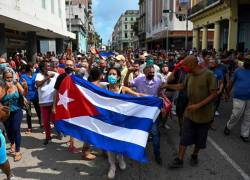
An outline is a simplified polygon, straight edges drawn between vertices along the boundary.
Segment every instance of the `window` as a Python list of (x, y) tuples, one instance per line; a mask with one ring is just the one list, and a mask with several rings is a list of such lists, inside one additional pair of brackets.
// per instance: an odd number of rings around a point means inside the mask
[(78, 15), (75, 15), (75, 19), (78, 19)]
[(46, 9), (46, 0), (42, 0), (42, 8)]
[(131, 33), (131, 37), (133, 37), (133, 33)]
[(127, 29), (127, 24), (125, 24), (125, 29)]
[(127, 21), (127, 17), (125, 17), (125, 21)]
[(128, 36), (126, 32), (125, 34), (125, 38), (128, 38)]
[(80, 2), (79, 4), (79, 8), (82, 8), (82, 4)]
[(131, 17), (131, 21), (133, 21), (133, 17)]
[(134, 25), (132, 23), (131, 25), (131, 29), (133, 30), (134, 29)]
[(55, 9), (54, 4), (54, 0), (51, 0), (51, 13), (54, 14)]

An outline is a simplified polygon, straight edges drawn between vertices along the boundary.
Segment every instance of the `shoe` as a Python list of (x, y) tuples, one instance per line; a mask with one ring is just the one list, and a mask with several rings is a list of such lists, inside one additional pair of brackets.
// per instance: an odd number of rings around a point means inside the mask
[(164, 128), (168, 130), (170, 130), (171, 129), (169, 125), (166, 123), (165, 122)]
[(26, 136), (27, 135), (31, 134), (32, 130), (31, 129), (27, 129), (25, 132)]
[(220, 114), (217, 110), (215, 113), (215, 116), (219, 116)]
[(214, 131), (216, 131), (217, 128), (214, 122), (211, 124), (210, 125), (210, 129)]
[(191, 155), (190, 163), (191, 167), (192, 165), (193, 167), (198, 165), (198, 156), (196, 155)]
[(91, 161), (96, 159), (96, 156), (94, 154), (88, 153), (90, 154), (84, 154), (82, 155), (82, 159), (87, 161)]
[(173, 113), (171, 114), (175, 116), (176, 115), (176, 111), (173, 110), (171, 113)]
[(12, 173), (8, 178), (7, 176), (7, 180), (17, 180), (17, 179)]
[(114, 166), (110, 166), (108, 173), (108, 179), (114, 179), (115, 177), (115, 173), (116, 169), (115, 164)]
[(242, 140), (242, 141), (246, 143), (249, 142), (249, 138), (247, 137), (240, 136), (240, 137)]
[(224, 134), (226, 135), (230, 135), (230, 129), (228, 129), (227, 125), (224, 130)]
[(156, 157), (155, 160), (158, 165), (162, 166), (162, 161), (161, 157)]
[(119, 167), (121, 170), (125, 170), (126, 168), (126, 164), (123, 157), (119, 157), (121, 158), (118, 158), (118, 161)]
[(22, 154), (20, 152), (16, 152), (15, 156), (14, 157), (14, 161), (16, 162), (21, 160), (22, 158)]
[(180, 158), (175, 158), (172, 163), (168, 165), (168, 168), (171, 169), (183, 168), (183, 160), (178, 159)]
[(63, 138), (63, 137), (62, 133), (58, 133), (57, 135), (57, 139), (60, 140), (64, 139)]
[(51, 141), (51, 137), (50, 139), (45, 139), (44, 143), (42, 144), (44, 145), (48, 145), (49, 141)]

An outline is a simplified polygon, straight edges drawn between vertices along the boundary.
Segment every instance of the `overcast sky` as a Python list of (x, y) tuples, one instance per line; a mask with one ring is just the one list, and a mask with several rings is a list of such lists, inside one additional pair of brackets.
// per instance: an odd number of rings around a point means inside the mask
[(111, 37), (114, 26), (122, 13), (123, 13), (127, 10), (138, 10), (139, 8), (138, 4), (138, 0), (93, 0), (94, 25), (95, 29), (101, 36), (104, 44), (108, 44), (108, 41)]

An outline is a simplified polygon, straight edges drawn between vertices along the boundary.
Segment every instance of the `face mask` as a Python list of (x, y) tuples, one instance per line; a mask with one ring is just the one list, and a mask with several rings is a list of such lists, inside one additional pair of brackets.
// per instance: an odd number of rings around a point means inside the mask
[(152, 80), (154, 77), (154, 75), (147, 75), (147, 79), (150, 80)]
[(244, 62), (240, 61), (238, 61), (238, 65), (239, 67), (243, 67), (244, 66)]
[(65, 70), (66, 73), (69, 74), (73, 73), (74, 69), (73, 71), (73, 68), (70, 67), (66, 67)]
[(116, 84), (117, 83), (117, 79), (116, 76), (112, 75), (109, 75), (108, 78), (108, 82), (111, 84)]
[(13, 80), (5, 80), (5, 82), (13, 82)]
[(187, 73), (190, 73), (191, 71), (190, 67), (186, 66), (183, 66), (183, 70)]
[(118, 63), (115, 63), (114, 66), (114, 68), (120, 69), (121, 67), (122, 66)]
[(0, 70), (4, 70), (7, 66), (7, 63), (2, 63), (4, 64), (0, 64)]

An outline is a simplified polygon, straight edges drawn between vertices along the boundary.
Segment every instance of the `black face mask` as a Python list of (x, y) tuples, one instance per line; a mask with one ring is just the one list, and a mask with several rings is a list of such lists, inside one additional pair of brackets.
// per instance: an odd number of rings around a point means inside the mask
[(73, 73), (74, 70), (72, 70), (74, 69), (70, 67), (66, 67), (65, 70), (66, 74), (70, 74)]
[(154, 75), (150, 75), (152, 74), (148, 75), (147, 74), (147, 79), (150, 80), (152, 80), (154, 77)]

